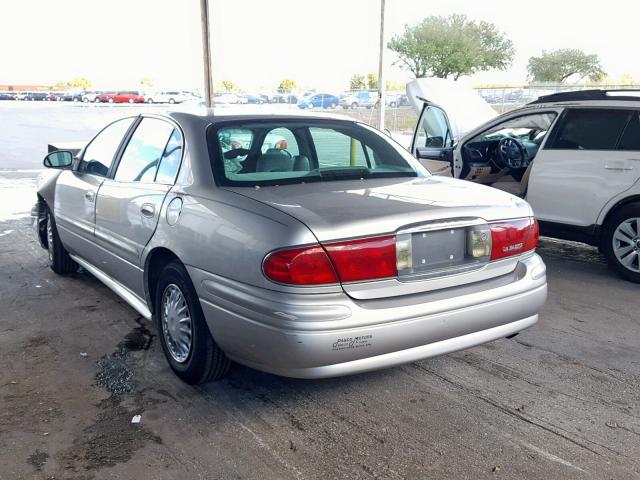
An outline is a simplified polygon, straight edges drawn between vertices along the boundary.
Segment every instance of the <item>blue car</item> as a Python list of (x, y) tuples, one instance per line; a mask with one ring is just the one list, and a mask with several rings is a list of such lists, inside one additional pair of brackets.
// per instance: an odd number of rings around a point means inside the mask
[(316, 93), (301, 99), (298, 102), (298, 107), (302, 109), (315, 108), (336, 108), (339, 104), (339, 98), (335, 95), (324, 93)]

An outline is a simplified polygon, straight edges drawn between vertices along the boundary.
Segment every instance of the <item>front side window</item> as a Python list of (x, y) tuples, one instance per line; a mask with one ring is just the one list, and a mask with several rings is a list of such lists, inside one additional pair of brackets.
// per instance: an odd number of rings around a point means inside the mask
[(317, 122), (303, 123), (292, 121), (280, 123), (250, 123), (225, 127), (210, 130), (214, 170), (218, 183), (224, 185), (247, 186), (274, 185), (318, 181), (329, 181), (393, 177), (414, 177), (428, 174), (406, 150), (392, 142), (375, 130), (365, 126), (348, 122)]
[(446, 115), (439, 107), (429, 106), (422, 115), (420, 127), (417, 131), (416, 143), (415, 147), (426, 147), (439, 148), (452, 146), (453, 141)]
[(625, 110), (587, 109), (568, 109), (563, 117), (561, 125), (550, 148), (557, 149), (580, 150), (614, 150), (619, 139), (630, 117), (630, 112)]
[(123, 182), (153, 182), (165, 148), (174, 129), (172, 125), (165, 121), (153, 118), (143, 118), (131, 138), (122, 156), (115, 175), (115, 180)]
[(101, 131), (91, 142), (86, 148), (78, 168), (80, 172), (106, 177), (113, 162), (116, 153), (124, 136), (135, 119), (127, 118), (114, 122)]

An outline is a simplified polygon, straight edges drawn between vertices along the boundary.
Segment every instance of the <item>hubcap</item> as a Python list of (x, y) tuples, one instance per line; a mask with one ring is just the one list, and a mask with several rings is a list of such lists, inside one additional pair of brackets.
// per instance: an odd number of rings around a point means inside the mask
[(192, 346), (192, 322), (187, 304), (184, 296), (179, 287), (174, 284), (170, 284), (165, 289), (162, 296), (161, 310), (163, 335), (169, 351), (174, 360), (179, 363), (184, 363), (188, 358), (190, 354)]
[(50, 216), (47, 220), (47, 247), (49, 259), (50, 262), (53, 263), (53, 233), (51, 221), (51, 217)]
[(622, 222), (616, 229), (613, 236), (613, 251), (618, 261), (626, 268), (636, 273), (640, 273), (640, 218), (631, 218)]

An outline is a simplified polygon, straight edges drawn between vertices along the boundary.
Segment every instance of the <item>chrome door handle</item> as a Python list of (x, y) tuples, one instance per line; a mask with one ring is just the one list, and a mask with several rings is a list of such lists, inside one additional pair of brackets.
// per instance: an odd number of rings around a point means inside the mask
[(605, 169), (607, 170), (611, 170), (626, 171), (633, 170), (633, 167), (616, 166), (612, 165), (605, 165)]
[(94, 201), (95, 197), (95, 192), (91, 191), (92, 190), (87, 190), (84, 195), (84, 197), (87, 201), (92, 202)]
[(146, 217), (151, 218), (154, 216), (155, 210), (154, 206), (151, 204), (146, 203), (142, 205), (140, 210), (142, 215)]

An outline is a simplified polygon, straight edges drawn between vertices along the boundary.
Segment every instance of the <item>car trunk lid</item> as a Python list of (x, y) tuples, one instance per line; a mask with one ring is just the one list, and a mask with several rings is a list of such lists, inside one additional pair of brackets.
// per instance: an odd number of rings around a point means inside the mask
[(306, 225), (314, 234), (320, 243), (326, 246), (346, 240), (395, 234), (397, 242), (408, 242), (412, 251), (412, 263), (399, 270), (395, 278), (365, 282), (343, 283), (343, 290), (355, 298), (375, 298), (398, 295), (442, 288), (442, 278), (456, 272), (460, 283), (466, 283), (508, 272), (515, 267), (515, 262), (503, 269), (476, 275), (483, 266), (464, 258), (468, 231), (485, 227), (489, 222), (532, 215), (530, 207), (519, 198), (484, 186), (443, 177), (425, 177), (323, 182), (255, 188), (231, 187), (227, 189), (269, 205), (294, 217)]

